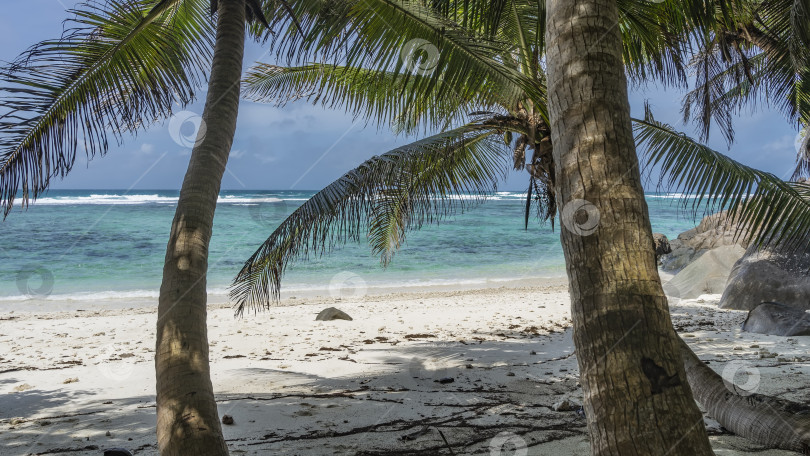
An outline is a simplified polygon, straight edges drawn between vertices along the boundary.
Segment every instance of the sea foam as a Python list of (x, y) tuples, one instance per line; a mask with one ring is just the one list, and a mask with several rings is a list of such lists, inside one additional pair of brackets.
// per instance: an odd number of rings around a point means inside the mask
[[(108, 194), (92, 194), (88, 196), (68, 196), (46, 197), (40, 198), (35, 201), (34, 205), (124, 205), (169, 204), (176, 204), (179, 197), (167, 196), (163, 196), (156, 194), (134, 194), (130, 195)], [(242, 196), (227, 195), (218, 197), (218, 204), (246, 204), (277, 203), (285, 201), (284, 199), (264, 196)]]

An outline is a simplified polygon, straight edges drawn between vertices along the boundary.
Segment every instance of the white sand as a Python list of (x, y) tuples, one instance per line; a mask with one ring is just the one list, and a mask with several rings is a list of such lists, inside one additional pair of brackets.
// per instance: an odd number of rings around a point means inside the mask
[[(422, 448), (424, 454), (449, 454), (438, 428), (457, 454), (499, 454), (496, 447), (505, 442), (503, 456), (512, 443), (528, 445), (528, 455), (588, 455), (585, 421), (577, 412), (555, 412), (549, 407), (567, 396), (581, 401), (571, 337), (568, 295), (563, 285), (552, 283), (544, 286), (399, 294), (358, 298), (310, 298), (285, 301), (282, 307), (236, 320), (230, 308), (220, 307), (209, 312), (212, 372), (220, 413), (234, 416), (235, 424), (223, 428), (233, 454), (345, 455), (402, 454)], [(0, 313), (0, 455), (52, 454), (99, 455), (104, 448), (125, 447), (140, 455), (154, 455), (154, 311), (144, 309), (58, 313)], [(805, 402), (810, 398), (808, 338), (785, 339), (739, 332), (745, 313), (716, 309), (717, 295), (705, 300), (683, 301), (672, 306), (674, 323), (701, 358), (720, 371), (732, 360), (758, 374), (757, 391)], [(779, 451), (761, 451), (740, 438), (726, 434), (711, 436), (718, 455), (788, 455)], [(316, 313), (332, 305), (354, 316), (354, 321), (315, 322)], [(400, 439), (427, 426), (427, 432), (410, 440)], [(779, 356), (760, 359), (759, 349), (754, 344)], [(454, 377), (454, 383), (440, 384), (433, 380)], [(756, 379), (739, 374), (738, 384)]]

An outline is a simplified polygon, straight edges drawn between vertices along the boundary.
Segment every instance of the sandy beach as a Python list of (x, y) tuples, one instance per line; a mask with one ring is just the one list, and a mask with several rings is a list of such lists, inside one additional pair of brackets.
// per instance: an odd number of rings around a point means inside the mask
[[(286, 298), (278, 307), (238, 319), (226, 304), (212, 304), (209, 315), (212, 373), (220, 414), (233, 416), (234, 424), (223, 427), (233, 455), (375, 455), (452, 454), (512, 455), (514, 448), (527, 448), (528, 455), (588, 455), (585, 420), (579, 411), (553, 411), (553, 406), (564, 400), (582, 402), (571, 334), (568, 293), (563, 281), (553, 281), (516, 287), (431, 291), (345, 298), (322, 297)], [(122, 447), (140, 455), (155, 455), (154, 351), (155, 310), (147, 308), (92, 311), (87, 309), (56, 313), (2, 312), (0, 319), (0, 455), (62, 454), (99, 455), (105, 448)], [(748, 389), (803, 402), (810, 400), (808, 337), (787, 338), (749, 334), (739, 330), (746, 312), (717, 309), (717, 294), (671, 303), (674, 325), (701, 358)], [(760, 449), (742, 439), (715, 428), (711, 437), (717, 455), (787, 455), (793, 453)], [(315, 322), (317, 312), (332, 305), (350, 314), (354, 321)]]

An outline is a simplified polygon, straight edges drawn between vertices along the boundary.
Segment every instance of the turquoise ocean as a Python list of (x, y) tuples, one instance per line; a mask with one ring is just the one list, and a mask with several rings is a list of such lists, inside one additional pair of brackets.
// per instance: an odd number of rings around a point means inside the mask
[[(0, 234), (0, 310), (48, 310), (48, 303), (80, 303), (84, 309), (117, 303), (116, 308), (135, 301), (154, 302), (157, 298), (166, 244), (178, 193), (174, 191), (52, 190), (25, 210), (16, 209), (4, 220)], [(558, 226), (553, 229), (533, 216), (526, 231), (523, 225), (525, 194), (518, 192), (502, 192), (441, 222), (410, 233), (405, 244), (388, 267), (383, 268), (366, 243), (348, 244), (331, 253), (291, 265), (281, 287), (286, 296), (298, 293), (327, 294), (342, 287), (412, 290), (423, 286), (488, 286), (507, 281), (532, 279), (565, 276)], [(223, 191), (218, 203), (210, 252), (208, 292), (225, 300), (230, 282), (243, 263), (287, 215), (314, 193), (310, 191)], [(648, 194), (653, 230), (673, 237), (697, 224), (690, 210), (685, 210), (681, 194)]]

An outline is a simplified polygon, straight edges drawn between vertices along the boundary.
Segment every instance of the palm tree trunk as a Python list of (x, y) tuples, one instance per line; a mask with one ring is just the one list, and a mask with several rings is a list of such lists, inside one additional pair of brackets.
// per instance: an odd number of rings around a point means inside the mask
[(180, 193), (166, 254), (158, 310), (156, 360), (157, 382), (157, 436), (161, 456), (188, 455), (227, 455), (228, 451), (222, 432), (210, 377), (208, 340), (207, 335), (206, 282), (208, 251), (217, 199), (236, 128), (246, 24), (244, 0), (219, 0), (216, 41), (206, 102), (202, 116), (205, 127), (200, 129)]
[(726, 383), (723, 378), (702, 362), (681, 338), (680, 342), (687, 375), (697, 400), (706, 408), (708, 414), (733, 433), (770, 448), (776, 448), (810, 454), (810, 406), (758, 394), (738, 394), (732, 391), (734, 387)]
[(678, 455), (713, 455), (701, 415), (689, 388), (677, 338), (673, 328), (655, 262), (651, 226), (642, 187), (631, 124), (616, 0), (547, 0), (547, 37), (548, 93), (557, 184), (557, 200), (561, 215), (561, 237), (570, 283), (574, 336), (593, 455)]

